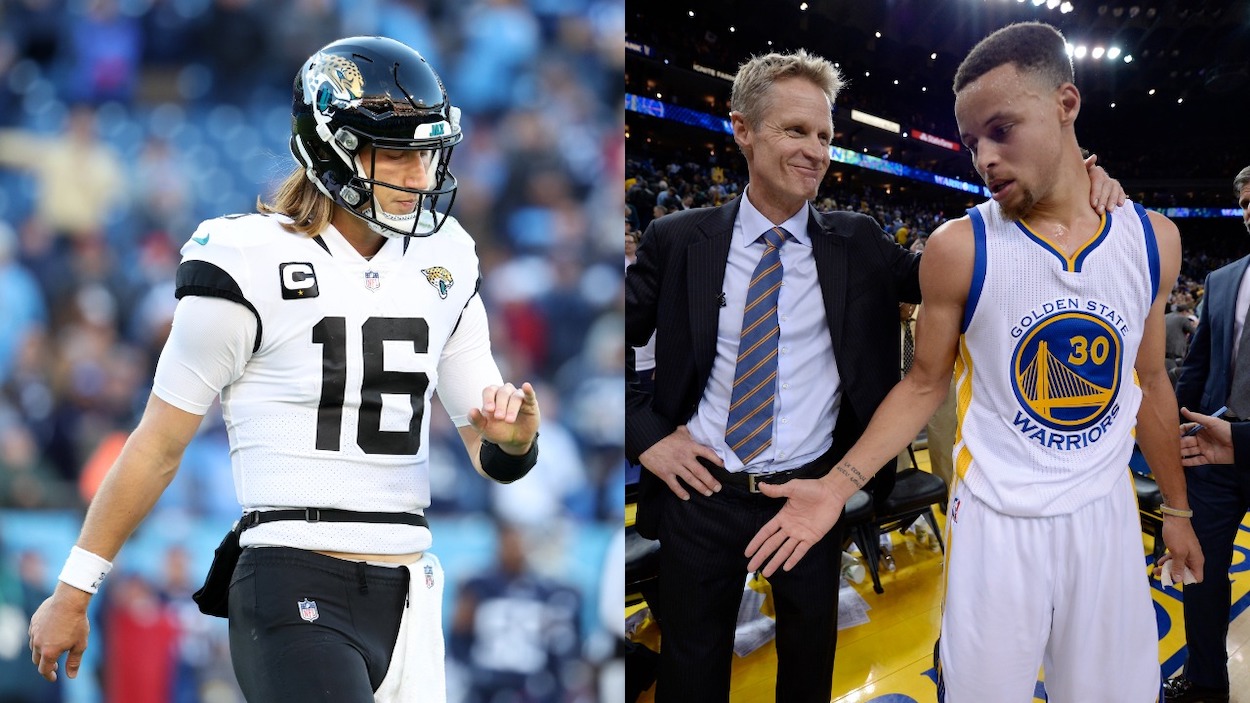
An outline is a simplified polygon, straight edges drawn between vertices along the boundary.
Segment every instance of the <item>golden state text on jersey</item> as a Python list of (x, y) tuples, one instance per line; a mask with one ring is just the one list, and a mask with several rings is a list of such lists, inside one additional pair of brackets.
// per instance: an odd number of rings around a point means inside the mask
[(1026, 223), (1007, 220), (992, 200), (968, 211), (975, 241), (976, 258), (956, 363), (957, 412), (956, 471), (974, 493), (997, 510), (1021, 516), (1065, 513), (1103, 495), (1127, 466), (1141, 394), (1133, 370), (1145, 322), (1159, 286), (1159, 263), (1154, 234), (1144, 210), (1133, 203), (1103, 217), (1096, 232), (1085, 234), (1086, 242), (1070, 255)]

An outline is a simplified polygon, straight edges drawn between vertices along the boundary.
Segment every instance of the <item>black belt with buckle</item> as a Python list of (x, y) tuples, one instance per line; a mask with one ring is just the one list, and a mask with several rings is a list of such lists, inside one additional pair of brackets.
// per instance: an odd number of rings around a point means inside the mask
[(794, 469), (769, 473), (730, 472), (722, 467), (718, 466), (699, 456), (700, 463), (707, 468), (714, 478), (722, 483), (744, 489), (751, 493), (760, 493), (759, 484), (766, 483), (775, 485), (782, 484), (795, 479), (819, 478), (827, 474), (832, 468), (834, 461), (831, 450), (814, 461)]
[(360, 512), (335, 509), (310, 508), (249, 512), (242, 517), (241, 530), (245, 530), (262, 523), (278, 520), (302, 520), (309, 523), (324, 522), (357, 522), (391, 524), (405, 524), (429, 528), (428, 520), (424, 515), (409, 513)]

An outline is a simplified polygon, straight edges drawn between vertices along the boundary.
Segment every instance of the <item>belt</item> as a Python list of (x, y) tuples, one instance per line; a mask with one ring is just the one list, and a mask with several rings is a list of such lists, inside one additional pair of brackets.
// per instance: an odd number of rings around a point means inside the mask
[(831, 449), (819, 458), (807, 464), (794, 469), (769, 473), (730, 472), (725, 469), (710, 462), (702, 457), (697, 458), (720, 483), (744, 489), (751, 493), (760, 493), (759, 484), (765, 483), (775, 485), (781, 484), (797, 479), (818, 478), (827, 474), (832, 468), (834, 461), (833, 452)]
[(278, 520), (303, 520), (310, 523), (321, 522), (354, 522), (396, 524), (405, 524), (429, 528), (428, 520), (424, 515), (408, 513), (361, 512), (333, 509), (303, 508), (293, 509), (248, 512), (241, 520), (240, 532), (262, 523)]

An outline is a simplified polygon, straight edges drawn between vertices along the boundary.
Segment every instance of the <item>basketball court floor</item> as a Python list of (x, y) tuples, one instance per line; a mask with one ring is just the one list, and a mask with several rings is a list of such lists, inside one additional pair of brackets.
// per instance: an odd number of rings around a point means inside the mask
[[(910, 534), (892, 533), (895, 571), (880, 571), (884, 594), (874, 594), (870, 577), (850, 586), (867, 606), (867, 622), (842, 629), (839, 633), (833, 688), (833, 703), (936, 703), (935, 674), (932, 657), (940, 622), (942, 555)], [(1250, 612), (1250, 538), (1250, 518), (1242, 524), (1233, 561), (1233, 609), (1228, 644), (1232, 703), (1250, 703)], [(735, 659), (730, 703), (761, 703), (774, 701), (775, 648), (771, 641), (745, 656)], [(1161, 635), (1159, 643), (1160, 664), (1165, 677), (1176, 674), (1183, 664), (1185, 648), (1181, 592), (1173, 588), (1162, 591), (1158, 581), (1152, 581), (1155, 609)], [(1153, 538), (1143, 535), (1143, 573), (1148, 569)], [(917, 451), (917, 464), (928, 470), (928, 451)], [(1046, 701), (1040, 681), (1034, 701)], [(639, 703), (653, 703), (652, 690), (642, 696)], [(939, 524), (945, 517), (938, 514)]]

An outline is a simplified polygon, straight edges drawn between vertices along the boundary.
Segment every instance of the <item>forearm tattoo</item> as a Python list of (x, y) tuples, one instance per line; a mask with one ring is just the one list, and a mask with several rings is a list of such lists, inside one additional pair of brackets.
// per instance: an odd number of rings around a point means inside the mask
[(835, 466), (836, 470), (851, 481), (855, 485), (857, 489), (862, 489), (868, 480), (858, 469), (848, 462), (843, 462)]

